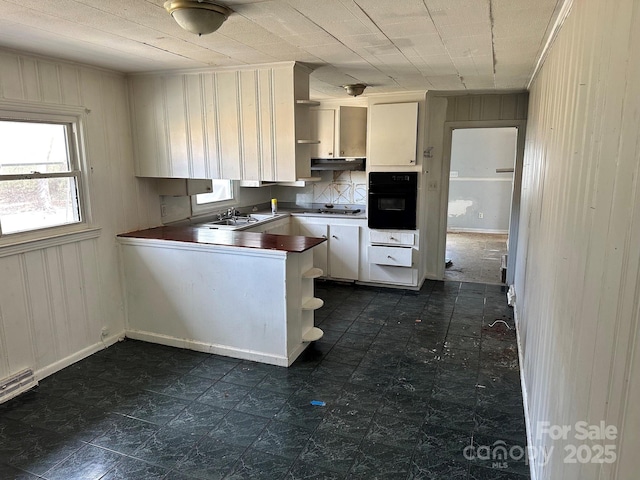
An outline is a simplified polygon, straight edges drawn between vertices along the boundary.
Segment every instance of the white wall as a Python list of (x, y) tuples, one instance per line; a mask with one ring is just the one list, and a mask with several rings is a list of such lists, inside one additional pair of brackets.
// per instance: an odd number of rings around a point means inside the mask
[(514, 168), (516, 151), (517, 129), (513, 127), (495, 128), (454, 129), (452, 136), (452, 141), (449, 192), (448, 231), (476, 231), (494, 233), (508, 233), (513, 180), (513, 173), (496, 173), (496, 169), (505, 168)]
[(87, 108), (86, 139), (86, 156), (89, 167), (88, 177), (93, 224), (101, 229), (99, 237), (16, 254), (0, 248), (0, 379), (25, 367), (32, 367), (42, 376), (54, 371), (102, 346), (100, 329), (106, 325), (113, 335), (124, 330), (124, 307), (115, 237), (117, 233), (150, 227), (160, 223), (159, 199), (153, 180), (139, 180), (134, 177), (128, 103), (124, 77), (117, 73), (0, 50), (0, 106), (3, 100), (24, 101), (34, 104), (81, 106)]
[[(563, 443), (558, 441), (549, 465), (536, 464), (534, 470), (538, 479), (582, 480), (612, 478), (623, 480), (637, 478), (640, 467), (640, 334), (638, 327), (640, 304), (640, 72), (640, 5), (636, 0), (576, 1), (531, 89), (522, 192), (522, 209), (515, 283), (520, 334), (533, 446), (552, 446), (549, 437), (542, 432), (538, 422), (572, 426), (581, 419), (595, 425), (602, 421), (619, 429), (618, 439), (598, 443), (615, 445), (619, 459), (613, 464), (565, 464)], [(567, 443), (583, 444), (570, 434)]]

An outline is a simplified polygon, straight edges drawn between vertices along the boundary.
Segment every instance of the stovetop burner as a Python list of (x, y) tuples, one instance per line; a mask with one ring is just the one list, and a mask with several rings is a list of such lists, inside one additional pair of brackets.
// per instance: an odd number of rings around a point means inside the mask
[(333, 209), (325, 208), (319, 210), (319, 213), (326, 214), (332, 214), (353, 215), (357, 214), (361, 212), (361, 209)]

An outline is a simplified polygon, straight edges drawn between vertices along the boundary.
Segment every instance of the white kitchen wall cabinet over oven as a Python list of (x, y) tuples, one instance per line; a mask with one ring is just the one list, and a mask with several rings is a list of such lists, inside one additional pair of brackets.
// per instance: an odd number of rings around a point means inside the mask
[(372, 166), (395, 166), (402, 165), (409, 166), (416, 165), (417, 157), (418, 102), (410, 102), (408, 103), (378, 104), (371, 106), (370, 145), (368, 163)]
[(309, 70), (293, 62), (246, 67), (239, 69), (220, 69), (183, 73), (149, 74), (134, 75), (129, 78), (136, 175), (143, 177), (224, 179), (260, 181), (280, 181), (287, 182), (307, 179), (310, 175), (309, 86)]
[(310, 113), (311, 136), (318, 139), (319, 143), (311, 146), (311, 158), (338, 158), (342, 157), (353, 158), (359, 158), (366, 157), (366, 142), (367, 108), (356, 106), (338, 106), (337, 109), (327, 108), (313, 109)]

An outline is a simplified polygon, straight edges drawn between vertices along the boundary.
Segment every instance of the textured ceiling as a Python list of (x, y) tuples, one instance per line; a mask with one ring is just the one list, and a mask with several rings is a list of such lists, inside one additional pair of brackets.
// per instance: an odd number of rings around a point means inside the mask
[(311, 79), (312, 97), (320, 98), (346, 95), (339, 85), (358, 82), (370, 85), (365, 94), (414, 90), (484, 90), (525, 89), (563, 0), (220, 0), (235, 11), (216, 33), (200, 37), (180, 29), (163, 8), (164, 0), (0, 0), (0, 46), (67, 59), (127, 72), (237, 65), (294, 60), (306, 63), (315, 68)]

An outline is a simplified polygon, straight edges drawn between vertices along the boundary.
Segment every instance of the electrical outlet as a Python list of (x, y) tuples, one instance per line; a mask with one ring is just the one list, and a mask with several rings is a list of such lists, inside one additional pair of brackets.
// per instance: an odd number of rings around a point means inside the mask
[(161, 217), (166, 217), (167, 215), (167, 208), (166, 204), (162, 204), (161, 207)]
[(478, 217), (479, 219), (483, 219), (484, 217), (484, 216), (483, 212), (479, 212)]
[(101, 330), (101, 337), (107, 337), (109, 334), (109, 328), (105, 326)]

